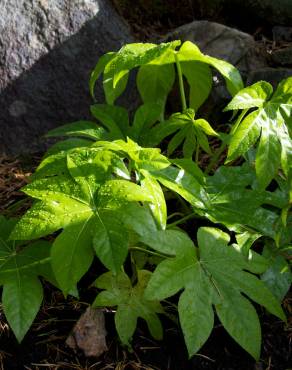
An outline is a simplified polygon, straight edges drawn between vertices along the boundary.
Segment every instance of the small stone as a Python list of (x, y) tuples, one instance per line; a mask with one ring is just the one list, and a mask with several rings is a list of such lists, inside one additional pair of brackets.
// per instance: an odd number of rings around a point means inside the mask
[(9, 108), (9, 112), (12, 117), (19, 117), (25, 114), (27, 110), (26, 106), (24, 102), (20, 100), (15, 100), (10, 106)]
[(107, 333), (105, 327), (105, 320), (103, 311), (100, 309), (96, 309), (88, 307), (83, 315), (79, 319), (73, 329), (72, 333), (67, 337), (66, 343), (71, 349), (75, 350), (81, 349), (84, 353), (86, 357), (98, 357), (106, 351), (108, 350), (106, 342), (106, 337)]

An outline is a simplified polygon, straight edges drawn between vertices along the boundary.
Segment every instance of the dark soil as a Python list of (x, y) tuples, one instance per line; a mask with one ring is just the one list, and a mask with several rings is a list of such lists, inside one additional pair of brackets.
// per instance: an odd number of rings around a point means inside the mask
[[(251, 369), (260, 370), (287, 370), (291, 367), (292, 355), (291, 350), (292, 328), (264, 312), (259, 312), (262, 325), (263, 339), (261, 360), (257, 363), (233, 341), (218, 322), (207, 342), (196, 356), (189, 360), (187, 354), (182, 336), (177, 326), (167, 319), (163, 320), (165, 329), (163, 342), (157, 342), (151, 338), (143, 322), (140, 322), (133, 341), (133, 349), (130, 351), (120, 346), (113, 326), (113, 313), (109, 311), (105, 312), (106, 318), (108, 335), (107, 340), (109, 351), (100, 358), (96, 359), (86, 359), (82, 353), (75, 353), (64, 344), (66, 339), (80, 315), (84, 312), (88, 304), (71, 298), (65, 300), (61, 293), (46, 285), (46, 300), (33, 326), (20, 346), (7, 326), (2, 316), (1, 322), (0, 351), (0, 368), (5, 370), (32, 369), (120, 369), (133, 369), (185, 370), (194, 369), (247, 370)], [(287, 312), (290, 300), (286, 298), (285, 303)]]

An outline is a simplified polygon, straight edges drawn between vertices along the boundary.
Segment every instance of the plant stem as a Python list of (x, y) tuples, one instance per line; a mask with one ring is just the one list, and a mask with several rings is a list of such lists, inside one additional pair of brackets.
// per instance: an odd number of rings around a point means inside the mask
[(187, 215), (184, 217), (168, 225), (167, 224), (167, 228), (170, 228), (178, 225), (185, 222), (186, 221), (192, 218), (200, 217), (197, 214), (193, 213), (188, 215)]
[(245, 115), (248, 111), (248, 109), (246, 109), (242, 110), (242, 111), (238, 117), (233, 127), (232, 128), (230, 133), (233, 134), (237, 129), (239, 125), (243, 119)]
[(138, 247), (130, 247), (129, 250), (134, 251), (138, 251), (152, 255), (162, 258), (170, 258), (171, 256), (166, 255), (154, 252), (150, 250)]
[(181, 98), (182, 106), (182, 111), (185, 111), (187, 108), (186, 100), (185, 95), (183, 79), (181, 68), (179, 60), (177, 53), (174, 53), (177, 69), (179, 82), (179, 86)]
[(199, 164), (199, 154), (200, 146), (197, 140), (196, 148), (195, 157), (195, 161), (198, 166)]
[(207, 176), (214, 167), (217, 163), (219, 158), (224, 151), (226, 147), (227, 146), (225, 142), (222, 142), (221, 145), (215, 152), (211, 159), (211, 160), (204, 173)]

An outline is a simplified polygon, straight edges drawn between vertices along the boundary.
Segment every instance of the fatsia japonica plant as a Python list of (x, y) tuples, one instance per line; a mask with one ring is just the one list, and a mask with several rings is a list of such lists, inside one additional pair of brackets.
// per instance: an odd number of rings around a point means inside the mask
[[(152, 336), (159, 340), (163, 337), (162, 316), (168, 314), (169, 300), (176, 305), (180, 324), (190, 357), (200, 350), (213, 329), (215, 313), (229, 334), (256, 359), (260, 357), (261, 329), (254, 303), (261, 305), (270, 313), (285, 321), (281, 302), (291, 285), (290, 264), (292, 243), (291, 212), (292, 190), (292, 77), (281, 82), (274, 92), (271, 84), (261, 81), (245, 88), (238, 70), (225, 61), (205, 55), (191, 42), (175, 41), (161, 44), (137, 43), (126, 45), (117, 52), (110, 52), (100, 58), (90, 78), (90, 93), (95, 101), (95, 85), (102, 79), (105, 103), (95, 102), (90, 108), (93, 118), (64, 125), (49, 132), (48, 137), (68, 137), (51, 147), (22, 192), (33, 198), (33, 205), (18, 221), (1, 218), (0, 281), (4, 287), (2, 298), (5, 315), (19, 341), (24, 337), (42, 302), (40, 275), (62, 290), (65, 296), (78, 293), (78, 283), (92, 265), (93, 259), (99, 259), (103, 268), (95, 272), (97, 295), (92, 307), (115, 307), (115, 327), (123, 344), (130, 345), (139, 317), (145, 320)], [(220, 132), (204, 118), (198, 116), (198, 111), (211, 92), (214, 73), (221, 76), (232, 99), (224, 111), (232, 111), (226, 129)], [(126, 89), (129, 75), (135, 69), (137, 87), (142, 103), (133, 114), (115, 103)], [(177, 84), (180, 93), (181, 112), (166, 111), (167, 96)], [(50, 243), (42, 239), (49, 235), (53, 236)]]

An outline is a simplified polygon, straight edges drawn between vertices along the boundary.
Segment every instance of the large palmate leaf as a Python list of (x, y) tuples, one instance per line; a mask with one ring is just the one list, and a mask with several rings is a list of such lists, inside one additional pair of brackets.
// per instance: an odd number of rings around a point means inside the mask
[(257, 360), (260, 355), (261, 334), (259, 321), (256, 311), (247, 297), (262, 305), (270, 312), (284, 320), (285, 316), (278, 301), (267, 288), (264, 283), (253, 274), (261, 272), (258, 264), (253, 265), (253, 261), (243, 256), (235, 246), (229, 245), (229, 236), (218, 229), (210, 228), (200, 228), (198, 232), (198, 251), (194, 246), (191, 240), (185, 233), (173, 230), (163, 231), (143, 237), (142, 241), (153, 249), (172, 256), (159, 264), (151, 277), (145, 292), (145, 298), (161, 300), (171, 296), (183, 290), (179, 298), (178, 307), (180, 321), (190, 357), (198, 351), (210, 335), (214, 322), (213, 306), (215, 306), (216, 312), (224, 327), (237, 342)]
[(182, 150), (185, 158), (192, 158), (193, 154), (201, 148), (205, 151), (210, 154), (211, 152), (209, 145), (208, 140), (206, 135), (219, 136), (205, 119), (194, 119), (194, 110), (189, 109), (182, 113), (177, 113), (172, 115), (169, 120), (157, 124), (149, 133), (149, 138), (151, 145), (156, 146), (166, 137), (172, 134), (176, 133), (168, 143), (168, 155), (171, 155), (182, 143)]
[(272, 86), (266, 82), (259, 82), (239, 92), (225, 109), (226, 110), (257, 108), (247, 115), (232, 131), (227, 161), (231, 161), (244, 154), (254, 145), (259, 141), (256, 154), (256, 172), (260, 186), (264, 188), (270, 183), (277, 173), (280, 166), (287, 176), (291, 167), (292, 153), (292, 143), (288, 125), (291, 118), (292, 106), (292, 78), (290, 77), (280, 83), (272, 98)]
[(121, 272), (114, 277), (111, 272), (101, 275), (94, 284), (97, 288), (105, 290), (103, 292), (99, 293), (94, 302), (92, 307), (109, 306), (117, 306), (117, 310), (115, 314), (115, 323), (118, 334), (122, 343), (128, 345), (133, 335), (137, 325), (137, 319), (142, 318), (146, 321), (151, 335), (156, 339), (162, 339), (163, 331), (162, 326), (157, 313), (164, 313), (163, 309), (158, 300), (148, 299), (144, 299), (144, 292), (151, 275), (151, 271), (141, 270), (137, 272), (138, 280), (136, 285), (132, 286), (130, 279), (124, 272)]
[(23, 338), (30, 327), (40, 307), (43, 297), (43, 290), (38, 276), (42, 275), (50, 280), (52, 276), (49, 263), (50, 259), (50, 243), (45, 241), (37, 241), (25, 247), (21, 247), (20, 244), (13, 241), (9, 241), (8, 237), (16, 222), (14, 219), (8, 220), (0, 215), (0, 286), (3, 286), (2, 301), (5, 316), (17, 339), (20, 343)]
[(32, 239), (44, 236), (60, 229), (64, 230), (57, 236), (52, 248), (52, 265), (57, 281), (66, 295), (72, 289), (88, 269), (93, 259), (93, 248), (104, 265), (114, 272), (118, 272), (128, 253), (128, 236), (120, 217), (116, 215), (116, 210), (122, 209), (126, 211), (126, 207), (129, 202), (146, 201), (152, 202), (150, 194), (146, 193), (141, 187), (127, 180), (116, 179), (112, 178), (115, 154), (108, 151), (98, 151), (86, 149), (81, 149), (67, 155), (67, 174), (36, 180), (24, 188), (24, 192), (37, 200), (32, 207), (17, 224), (12, 236), (16, 239)]

